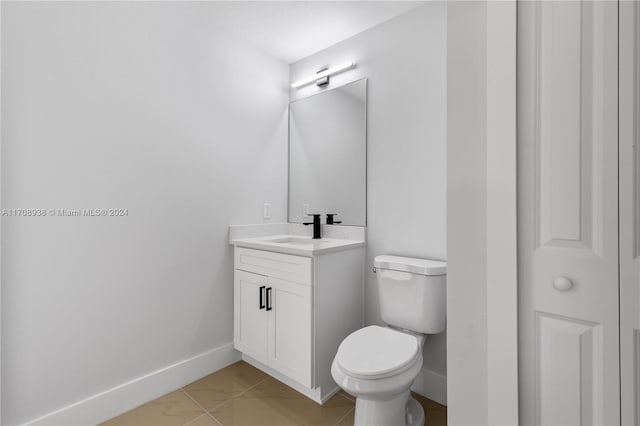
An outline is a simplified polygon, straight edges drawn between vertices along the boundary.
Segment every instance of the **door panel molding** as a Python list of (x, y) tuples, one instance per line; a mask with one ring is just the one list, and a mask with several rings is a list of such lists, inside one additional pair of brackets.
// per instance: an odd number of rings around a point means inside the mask
[(602, 324), (536, 311), (536, 424), (547, 425), (596, 425), (603, 424), (603, 387)]
[[(602, 257), (602, 187), (603, 173), (602, 166), (604, 105), (602, 101), (604, 56), (602, 39), (604, 28), (601, 4), (588, 2), (535, 2), (534, 42), (536, 63), (534, 80), (536, 176), (536, 224), (537, 248), (556, 247), (592, 250), (597, 256)], [(558, 29), (562, 27), (562, 37), (558, 37)]]

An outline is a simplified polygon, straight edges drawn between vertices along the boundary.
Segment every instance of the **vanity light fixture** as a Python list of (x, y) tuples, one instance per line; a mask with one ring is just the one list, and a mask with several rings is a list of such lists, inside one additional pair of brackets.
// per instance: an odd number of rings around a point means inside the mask
[(329, 76), (345, 71), (354, 67), (356, 65), (352, 62), (348, 62), (338, 66), (324, 69), (320, 70), (317, 74), (314, 75), (294, 83), (290, 86), (293, 88), (298, 88), (316, 82), (321, 86), (328, 84), (329, 80)]

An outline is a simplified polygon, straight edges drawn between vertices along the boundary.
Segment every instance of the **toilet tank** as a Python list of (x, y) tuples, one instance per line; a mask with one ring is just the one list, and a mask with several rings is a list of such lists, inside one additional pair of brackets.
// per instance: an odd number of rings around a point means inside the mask
[(434, 260), (412, 258), (386, 255), (381, 255), (374, 258), (382, 320), (388, 325), (424, 334), (436, 334), (444, 331), (446, 326), (446, 262)]

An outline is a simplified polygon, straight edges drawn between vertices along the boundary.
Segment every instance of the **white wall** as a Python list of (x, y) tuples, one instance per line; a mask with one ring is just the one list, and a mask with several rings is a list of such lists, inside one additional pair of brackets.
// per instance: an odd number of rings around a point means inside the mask
[(232, 341), (232, 252), (227, 242), (227, 225), (262, 222), (262, 202), (272, 202), (273, 221), (286, 221), (286, 205), (288, 66), (221, 36), (205, 20), (206, 3), (2, 3), (2, 208), (127, 208), (128, 217), (75, 217), (3, 218), (2, 263), (2, 425), (27, 421), (132, 379)]
[[(381, 323), (378, 306), (375, 276), (372, 272), (373, 258), (381, 253), (446, 260), (446, 95), (447, 80), (446, 71), (446, 3), (431, 2), (399, 17), (368, 30), (291, 65), (291, 82), (314, 73), (323, 66), (355, 61), (357, 68), (333, 77), (331, 87), (363, 77), (368, 77), (367, 190), (367, 215), (366, 320), (368, 324)], [(425, 352), (425, 368), (441, 375), (446, 375), (446, 335), (442, 334), (428, 337)], [(312, 85), (302, 89), (290, 91), (293, 100), (322, 90)]]

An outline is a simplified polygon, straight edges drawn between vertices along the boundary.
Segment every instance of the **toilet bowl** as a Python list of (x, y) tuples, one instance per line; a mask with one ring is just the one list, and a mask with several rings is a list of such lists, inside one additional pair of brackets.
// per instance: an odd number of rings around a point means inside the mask
[(334, 359), (331, 370), (334, 380), (348, 393), (356, 398), (355, 425), (420, 425), (424, 423), (424, 414), (419, 404), (407, 404), (410, 400), (410, 387), (422, 368), (422, 336), (416, 336), (388, 328), (376, 326), (369, 326), (354, 332), (342, 342)]
[(356, 398), (354, 425), (359, 426), (423, 426), (425, 421), (424, 411), (419, 403), (410, 396), (410, 388), (423, 366), (422, 347), (427, 335), (442, 332), (445, 328), (445, 278), (446, 262), (393, 256), (378, 256), (373, 263), (376, 269), (382, 318), (388, 327), (369, 326), (353, 332), (343, 340), (338, 349), (331, 368), (332, 377), (341, 388)]

